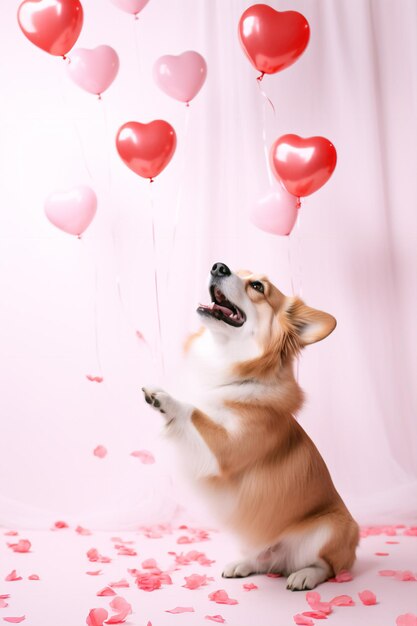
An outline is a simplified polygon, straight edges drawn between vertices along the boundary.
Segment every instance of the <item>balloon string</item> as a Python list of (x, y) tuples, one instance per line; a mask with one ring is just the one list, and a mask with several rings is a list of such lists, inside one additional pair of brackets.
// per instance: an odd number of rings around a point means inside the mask
[(266, 165), (269, 185), (273, 188), (273, 177), (269, 161), (269, 153), (267, 141), (266, 130), (266, 108), (269, 102), (272, 109), (275, 119), (276, 115), (276, 111), (274, 106), (272, 102), (267, 95), (262, 89), (260, 84), (260, 80), (258, 80), (258, 85), (260, 89), (260, 92), (264, 99), (262, 111), (262, 138), (264, 154)]
[(139, 46), (138, 37), (138, 29), (139, 19), (137, 15), (136, 15), (134, 20), (132, 20), (133, 28), (133, 33), (134, 45), (136, 54), (138, 71), (138, 78), (142, 77), (141, 76), (142, 70), (140, 50)]
[(92, 256), (91, 252), (87, 251), (87, 249), (83, 237), (79, 236), (78, 237), (84, 252), (84, 256), (89, 258), (89, 263), (93, 265), (94, 270), (93, 311), (94, 339), (96, 363), (97, 363), (98, 371), (101, 377), (103, 377), (103, 370), (100, 353), (99, 341), (98, 318), (98, 266), (95, 260)]
[(291, 235), (288, 235), (286, 239), (287, 239), (287, 255), (289, 270), (292, 296), (294, 297), (296, 295), (295, 292), (294, 281), (293, 266), (292, 262), (291, 245)]
[(155, 205), (152, 190), (153, 186), (150, 181), (149, 187), (150, 191), (150, 204), (151, 212), (152, 234), (152, 239), (154, 263), (154, 276), (155, 298), (157, 316), (158, 338), (156, 342), (156, 355), (159, 348), (161, 371), (163, 378), (165, 375), (165, 368), (163, 352), (162, 329), (161, 325), (160, 302), (158, 279), (158, 260), (155, 229)]
[(183, 144), (182, 161), (180, 171), (180, 181), (177, 194), (174, 222), (171, 245), (168, 262), (167, 274), (166, 281), (169, 286), (169, 281), (173, 257), (175, 248), (177, 233), (180, 217), (184, 184), (186, 168), (186, 153), (188, 142), (188, 138), (190, 115), (190, 108), (186, 107), (183, 136)]

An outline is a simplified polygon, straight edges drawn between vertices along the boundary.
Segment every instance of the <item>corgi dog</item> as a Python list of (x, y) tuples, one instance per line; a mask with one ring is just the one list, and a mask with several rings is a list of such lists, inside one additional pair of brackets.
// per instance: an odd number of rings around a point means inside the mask
[(255, 573), (275, 572), (287, 576), (287, 588), (291, 590), (311, 589), (343, 570), (349, 570), (354, 562), (359, 536), (358, 527), (334, 486), (325, 463), (314, 444), (294, 417), (303, 404), (303, 394), (293, 374), (294, 360), (304, 346), (320, 341), (334, 330), (337, 321), (330, 314), (308, 307), (300, 298), (284, 296), (266, 277), (244, 271), (233, 273), (224, 263), (216, 263), (211, 270), (209, 284), (211, 305), (199, 305), (197, 312), (204, 326), (186, 342), (186, 359), (190, 373), (186, 386), (187, 402), (179, 401), (160, 388), (143, 388), (146, 402), (164, 416), (166, 434), (177, 446), (180, 458), (202, 492), (207, 494), (220, 512), (224, 523), (238, 536), (242, 546), (242, 557), (224, 567), (223, 577), (245, 577)]

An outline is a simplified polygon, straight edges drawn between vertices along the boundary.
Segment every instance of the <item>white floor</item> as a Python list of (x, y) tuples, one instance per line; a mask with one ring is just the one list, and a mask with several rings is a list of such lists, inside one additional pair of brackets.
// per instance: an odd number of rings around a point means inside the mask
[[(231, 541), (219, 532), (210, 532), (208, 539), (200, 541), (201, 535), (186, 528), (163, 532), (161, 538), (148, 538), (141, 532), (122, 533), (123, 544), (138, 553), (132, 556), (117, 554), (120, 541), (111, 538), (119, 533), (97, 532), (84, 536), (69, 528), (53, 531), (20, 531), (17, 536), (6, 535), (7, 528), (0, 531), (0, 619), (26, 616), (22, 623), (28, 626), (82, 626), (92, 608), (105, 607), (113, 614), (109, 606), (112, 597), (98, 597), (95, 593), (112, 582), (126, 578), (131, 586), (114, 590), (132, 605), (132, 613), (125, 623), (129, 626), (169, 626), (203, 626), (214, 622), (205, 617), (221, 615), (229, 626), (289, 626), (294, 623), (294, 615), (311, 610), (306, 600), (306, 593), (286, 591), (285, 579), (260, 576), (228, 581), (221, 578), (222, 565), (236, 556)], [(409, 613), (417, 615), (417, 580), (401, 581), (393, 576), (380, 576), (379, 570), (411, 571), (417, 579), (417, 536), (404, 536), (405, 528), (396, 528), (396, 536), (383, 534), (379, 528), (371, 532), (378, 533), (362, 539), (351, 581), (342, 583), (328, 582), (317, 588), (323, 602), (339, 595), (350, 595), (355, 603), (354, 607), (335, 606), (328, 618), (333, 626), (395, 626), (397, 617)], [(173, 585), (162, 584), (160, 589), (149, 591), (139, 589), (129, 569), (142, 569), (142, 561), (153, 557), (162, 571), (169, 571)], [(196, 550), (215, 562), (210, 565), (203, 565), (195, 561), (188, 565), (176, 565), (174, 555), (168, 552), (185, 553)], [(214, 577), (206, 585), (194, 590), (184, 588), (184, 577), (194, 573)], [(225, 589), (230, 597), (239, 602), (233, 605), (219, 604), (209, 599), (208, 594), (221, 589)], [(377, 605), (364, 606), (357, 595), (366, 589), (376, 593)], [(86, 552), (96, 547), (101, 555), (111, 557), (111, 563), (89, 562)], [(31, 541), (31, 551), (24, 553), (15, 552), (7, 543), (16, 544), (21, 538)], [(175, 614), (165, 612), (178, 606), (194, 608), (194, 612)], [(176, 543), (181, 536), (197, 539), (196, 543)], [(22, 580), (4, 581), (13, 569)], [(259, 588), (247, 591), (243, 588), (244, 583), (254, 583)], [(27, 580), (32, 573), (38, 575), (41, 580)], [(102, 571), (98, 576), (87, 575), (87, 571)], [(321, 623), (317, 618), (312, 623)], [(378, 556), (378, 552), (389, 554)]]

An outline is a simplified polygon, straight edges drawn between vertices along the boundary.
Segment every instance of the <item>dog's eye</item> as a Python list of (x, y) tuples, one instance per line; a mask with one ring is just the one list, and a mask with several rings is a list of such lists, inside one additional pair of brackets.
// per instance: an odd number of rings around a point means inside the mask
[(254, 289), (260, 292), (260, 293), (264, 293), (264, 285), (259, 281), (255, 281), (250, 283), (250, 286)]

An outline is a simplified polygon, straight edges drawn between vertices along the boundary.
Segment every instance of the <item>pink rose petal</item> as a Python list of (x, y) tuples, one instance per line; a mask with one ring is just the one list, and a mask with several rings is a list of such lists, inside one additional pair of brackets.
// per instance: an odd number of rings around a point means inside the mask
[(129, 582), (125, 579), (120, 579), (122, 580), (111, 582), (109, 585), (110, 587), (115, 588), (126, 588), (130, 587), (130, 586)]
[(227, 621), (220, 615), (215, 615), (211, 616), (207, 615), (206, 614), (205, 619), (218, 623), (224, 623)]
[(270, 572), (271, 573), (267, 573), (266, 576), (270, 578), (278, 578), (282, 577), (282, 575), (278, 573), (274, 573)]
[(179, 614), (189, 612), (195, 612), (194, 608), (192, 607), (175, 607), (174, 609), (164, 611), (173, 614)]
[(297, 626), (314, 626), (314, 622), (310, 618), (306, 617), (301, 614), (297, 614), (293, 616), (294, 621)]
[(143, 464), (153, 464), (155, 463), (155, 459), (152, 453), (146, 450), (136, 450), (129, 455), (139, 459)]
[(90, 535), (92, 534), (90, 530), (82, 527), (83, 526), (77, 526), (75, 530), (78, 534), (85, 536)]
[(219, 604), (235, 605), (239, 602), (235, 599), (230, 598), (225, 590), (221, 589), (213, 592), (208, 595), (209, 599)]
[(108, 618), (108, 611), (103, 608), (94, 608), (90, 610), (89, 614), (86, 619), (87, 626), (103, 626), (104, 621)]
[(9, 548), (11, 548), (14, 552), (21, 553), (25, 553), (29, 552), (31, 547), (31, 543), (29, 540), (25, 539), (21, 539), (16, 543), (9, 543), (7, 544)]
[(353, 578), (352, 574), (349, 571), (345, 570), (341, 570), (335, 577), (336, 578), (329, 579), (328, 582), (333, 582), (342, 583), (351, 581)]
[(124, 622), (128, 616), (132, 613), (131, 605), (126, 601), (126, 599), (120, 596), (116, 596), (110, 603), (110, 607), (118, 612), (110, 618), (104, 623), (109, 624), (116, 624)]
[(9, 605), (8, 604), (4, 599), (0, 599), (0, 608), (5, 608)]
[(107, 454), (107, 449), (102, 445), (98, 445), (94, 450), (93, 452), (94, 456), (98, 457), (99, 458), (104, 458)]
[(314, 591), (310, 591), (306, 593), (306, 600), (312, 610), (322, 612), (329, 615), (332, 611), (331, 606), (329, 602), (321, 602), (319, 593)]
[(381, 570), (377, 573), (381, 576), (386, 576), (384, 577), (393, 576), (397, 573), (396, 572), (395, 570)]
[(417, 536), (417, 526), (413, 526), (406, 529), (403, 533), (404, 535), (409, 536)]
[(100, 376), (86, 375), (86, 377), (89, 381), (99, 383), (103, 382), (103, 380), (104, 380), (102, 376)]
[(10, 598), (10, 594), (1, 594), (0, 597), (0, 599), (8, 599)]
[(395, 574), (395, 579), (401, 581), (416, 581), (417, 579), (413, 573), (412, 571), (407, 570), (405, 571), (396, 571)]
[(96, 593), (97, 596), (114, 596), (118, 595), (116, 593), (111, 587), (107, 586), (108, 587), (105, 587)]
[(186, 584), (182, 586), (188, 589), (193, 590), (199, 589), (202, 586), (207, 585), (208, 581), (213, 580), (213, 578), (209, 578), (205, 575), (193, 574), (185, 578)]
[(136, 583), (139, 588), (145, 591), (153, 591), (160, 588), (162, 583), (161, 582), (159, 575), (155, 574), (145, 573), (140, 573), (136, 578)]
[(7, 536), (17, 536), (19, 534), (18, 531), (11, 530), (9, 531), (4, 532), (4, 535)]
[(387, 552), (375, 552), (374, 554), (377, 556), (387, 556), (390, 554)]
[(92, 571), (87, 571), (86, 574), (92, 576), (96, 576), (101, 575), (102, 571), (103, 570), (96, 570)]
[(363, 604), (368, 606), (373, 605), (377, 603), (375, 594), (372, 591), (368, 590), (364, 590), (363, 592), (359, 592), (358, 594), (360, 599)]
[(245, 583), (244, 585), (243, 583), (243, 588), (245, 591), (249, 591), (253, 590), (258, 589), (258, 586), (256, 584), (250, 583)]
[(119, 555), (126, 556), (137, 556), (137, 552), (132, 548), (125, 546), (121, 546), (117, 554)]
[(409, 613), (405, 614), (403, 614), (397, 617), (396, 620), (396, 625), (399, 626), (417, 626), (417, 615)]
[(103, 556), (100, 554), (96, 548), (91, 548), (86, 553), (89, 560), (91, 562), (110, 563), (111, 561), (110, 557)]
[(320, 611), (304, 611), (302, 614), (303, 616), (318, 619), (327, 619), (327, 615), (324, 613)]
[(55, 522), (52, 529), (55, 530), (57, 530), (69, 528), (68, 524), (65, 521), (59, 520)]
[(12, 572), (5, 577), (5, 581), (18, 581), (22, 580), (22, 578), (21, 576), (17, 576), (16, 570), (12, 570)]
[(397, 541), (387, 541), (384, 543), (391, 545), (399, 544), (401, 542)]
[(25, 616), (20, 616), (22, 617), (3, 617), (3, 620), (10, 623), (20, 623), (25, 620)]
[(39, 581), (40, 579), (39, 575), (35, 574), (33, 574), (29, 576), (28, 579), (29, 580), (35, 581)]
[(355, 604), (351, 596), (347, 595), (339, 595), (330, 600), (330, 605), (333, 606), (354, 606)]

